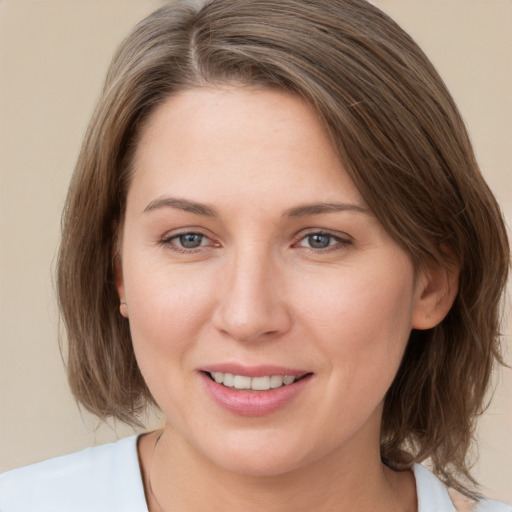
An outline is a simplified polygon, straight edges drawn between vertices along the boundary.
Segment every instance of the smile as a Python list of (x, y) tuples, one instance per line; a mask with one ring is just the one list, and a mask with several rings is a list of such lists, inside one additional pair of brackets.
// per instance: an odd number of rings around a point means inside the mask
[(217, 383), (229, 388), (234, 388), (240, 390), (267, 391), (271, 389), (277, 389), (287, 385), (289, 385), (300, 379), (302, 377), (291, 375), (278, 375), (253, 377), (242, 375), (235, 375), (230, 373), (214, 372), (208, 372), (209, 377)]
[(200, 371), (207, 395), (219, 406), (228, 412), (239, 416), (252, 417), (263, 416), (274, 413), (287, 406), (313, 382), (314, 374), (302, 371), (270, 366), (262, 367), (243, 368), (239, 365), (226, 364), (221, 367), (204, 368)]

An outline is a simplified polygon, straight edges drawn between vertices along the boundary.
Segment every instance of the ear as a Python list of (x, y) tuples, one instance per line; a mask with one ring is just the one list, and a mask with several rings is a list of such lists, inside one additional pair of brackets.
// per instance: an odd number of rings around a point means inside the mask
[(416, 284), (416, 296), (412, 318), (412, 327), (415, 329), (423, 330), (432, 328), (439, 324), (446, 316), (454, 303), (458, 290), (459, 274), (459, 265), (452, 262), (448, 262), (442, 266), (436, 262), (430, 262), (426, 267), (419, 271)]
[(113, 265), (114, 263), (114, 272), (115, 282), (118, 294), (120, 301), (120, 312), (123, 317), (128, 318), (128, 309), (125, 296), (125, 291), (123, 274), (122, 267), (121, 257), (119, 253), (114, 255)]
[(128, 309), (126, 299), (124, 281), (122, 266), (122, 258), (121, 253), (123, 221), (117, 221), (112, 225), (113, 236), (112, 257), (115, 283), (120, 303), (119, 309), (122, 316), (128, 319)]

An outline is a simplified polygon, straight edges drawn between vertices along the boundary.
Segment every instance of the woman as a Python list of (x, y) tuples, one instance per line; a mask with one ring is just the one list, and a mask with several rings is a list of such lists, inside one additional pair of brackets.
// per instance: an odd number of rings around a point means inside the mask
[[(78, 161), (65, 212), (58, 275), (59, 302), (68, 333), (70, 382), (77, 400), (101, 418), (115, 417), (133, 425), (148, 402), (157, 404), (167, 420), (162, 430), (7, 473), (0, 481), (0, 510), (182, 511), (211, 510), (397, 511), (512, 510), (510, 506), (479, 497), (465, 459), (494, 364), (499, 361), (499, 304), (507, 277), (509, 249), (501, 213), (478, 169), (463, 122), (439, 76), (416, 44), (386, 16), (365, 1), (214, 0), (199, 10), (170, 4), (137, 25), (116, 54)], [(431, 458), (433, 475), (418, 462)]]

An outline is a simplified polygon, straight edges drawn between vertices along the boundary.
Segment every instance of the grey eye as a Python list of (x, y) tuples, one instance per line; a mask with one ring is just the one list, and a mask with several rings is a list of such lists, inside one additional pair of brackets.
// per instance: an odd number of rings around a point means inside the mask
[(320, 249), (325, 248), (331, 245), (333, 237), (330, 235), (318, 233), (314, 234), (308, 235), (307, 239), (309, 244), (311, 248)]
[(197, 233), (186, 233), (178, 236), (179, 244), (184, 248), (191, 249), (199, 247), (203, 244), (204, 235)]

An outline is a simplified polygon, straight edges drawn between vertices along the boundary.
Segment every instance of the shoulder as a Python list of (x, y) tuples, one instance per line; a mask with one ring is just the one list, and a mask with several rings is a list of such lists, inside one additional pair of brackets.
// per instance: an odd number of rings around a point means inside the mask
[(493, 500), (489, 499), (482, 499), (474, 508), (475, 512), (512, 512), (512, 504), (507, 504), (500, 501)]
[(449, 488), (427, 469), (423, 465), (415, 464), (413, 470), (416, 481), (418, 500), (418, 512), (512, 512), (512, 505), (497, 501), (488, 499), (482, 499), (477, 502), (469, 499), (456, 491)]
[(72, 454), (59, 457), (10, 471), (0, 475), (0, 511), (5, 512), (90, 512), (147, 512), (136, 447), (137, 438), (133, 436), (114, 443), (87, 449)]

